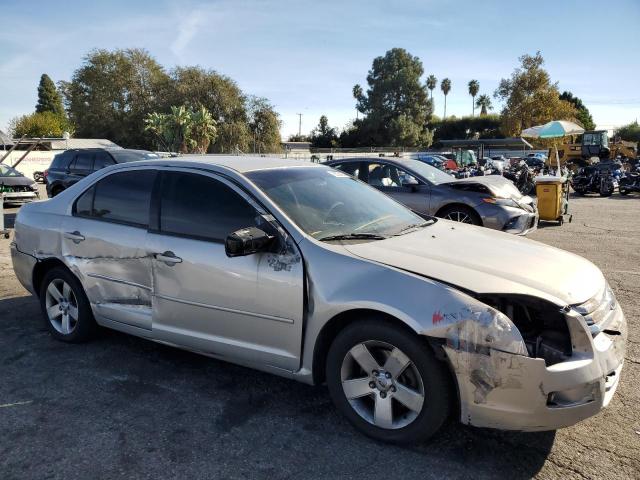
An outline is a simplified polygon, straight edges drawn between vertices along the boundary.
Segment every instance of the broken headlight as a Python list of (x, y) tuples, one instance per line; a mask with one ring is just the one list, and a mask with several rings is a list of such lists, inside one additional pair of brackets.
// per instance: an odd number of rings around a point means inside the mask
[(570, 332), (563, 312), (558, 306), (538, 298), (520, 295), (489, 295), (480, 297), (481, 301), (505, 314), (519, 330), (525, 343), (529, 356), (544, 359), (547, 366), (562, 362), (572, 356), (572, 346)]

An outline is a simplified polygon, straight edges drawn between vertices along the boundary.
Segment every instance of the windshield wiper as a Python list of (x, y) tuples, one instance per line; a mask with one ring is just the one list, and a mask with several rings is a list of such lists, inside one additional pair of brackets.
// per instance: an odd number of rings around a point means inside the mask
[(401, 235), (409, 231), (409, 230), (413, 230), (418, 228), (422, 228), (431, 225), (436, 222), (434, 221), (436, 220), (429, 220), (431, 221), (426, 221), (422, 223), (416, 224), (412, 224), (408, 225), (395, 234), (393, 235), (396, 236)]
[(361, 239), (368, 240), (383, 240), (387, 238), (387, 237), (381, 235), (370, 233), (351, 233), (349, 234), (345, 234), (335, 235), (323, 237), (318, 240), (322, 241), (343, 240), (357, 240)]

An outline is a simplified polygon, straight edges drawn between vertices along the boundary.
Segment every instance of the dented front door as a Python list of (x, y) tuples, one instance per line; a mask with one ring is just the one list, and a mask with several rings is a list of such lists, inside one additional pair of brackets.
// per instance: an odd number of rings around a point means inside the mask
[(81, 280), (98, 321), (104, 319), (147, 330), (151, 330), (151, 260), (145, 247), (146, 241), (147, 229), (80, 217), (68, 217), (64, 222), (62, 238), (62, 252), (68, 263)]

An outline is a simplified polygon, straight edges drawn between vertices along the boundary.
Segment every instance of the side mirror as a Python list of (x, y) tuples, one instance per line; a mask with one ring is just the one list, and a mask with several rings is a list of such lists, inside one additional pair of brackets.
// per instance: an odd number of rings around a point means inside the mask
[(228, 235), (225, 242), (225, 252), (228, 257), (246, 256), (263, 251), (268, 251), (271, 247), (274, 241), (275, 237), (268, 234), (262, 230), (254, 227), (248, 227), (236, 231)]

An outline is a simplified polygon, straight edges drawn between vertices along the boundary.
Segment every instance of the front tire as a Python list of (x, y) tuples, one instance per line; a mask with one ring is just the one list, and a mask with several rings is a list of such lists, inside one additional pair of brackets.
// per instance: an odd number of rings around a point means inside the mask
[(471, 208), (460, 205), (453, 205), (444, 208), (437, 216), (446, 219), (468, 224), (476, 225), (480, 225), (482, 224), (480, 216), (473, 210)]
[(81, 284), (73, 274), (63, 267), (54, 267), (46, 273), (42, 282), (40, 292), (40, 301), (42, 313), (47, 327), (50, 332), (55, 338), (65, 342), (78, 343), (89, 340), (94, 336), (98, 328), (92, 313), (90, 305)]
[(382, 319), (356, 321), (340, 332), (330, 347), (326, 366), (327, 382), (330, 394), (337, 408), (354, 426), (367, 435), (378, 440), (399, 444), (420, 442), (435, 434), (449, 415), (451, 400), (450, 378), (444, 364), (437, 360), (427, 344), (417, 335)]

